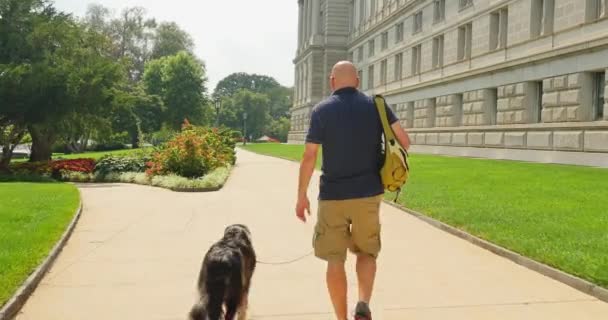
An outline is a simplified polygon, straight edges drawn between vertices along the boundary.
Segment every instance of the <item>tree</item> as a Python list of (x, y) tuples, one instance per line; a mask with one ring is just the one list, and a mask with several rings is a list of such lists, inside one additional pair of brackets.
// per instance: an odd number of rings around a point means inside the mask
[(272, 120), (266, 131), (266, 134), (271, 137), (275, 138), (283, 142), (287, 142), (288, 134), (291, 126), (291, 122), (289, 118), (285, 117), (280, 117), (282, 118)]
[(146, 93), (142, 85), (125, 91), (121, 91), (117, 96), (117, 107), (112, 118), (113, 128), (115, 132), (128, 132), (133, 149), (138, 148), (144, 134), (150, 134), (161, 129), (164, 107), (161, 97)]
[(274, 78), (262, 75), (242, 73), (234, 73), (225, 78), (218, 83), (214, 92), (214, 98), (223, 97), (229, 97), (234, 95), (239, 91), (243, 89), (258, 93), (267, 93), (271, 90), (281, 86)]
[(161, 97), (166, 109), (164, 115), (165, 121), (172, 129), (179, 129), (184, 120), (187, 119), (195, 124), (205, 123), (208, 118), (209, 108), (207, 104), (205, 84), (207, 80), (205, 74), (205, 68), (197, 59), (187, 52), (181, 52), (176, 55), (154, 60), (147, 64), (144, 79), (147, 92), (153, 95), (157, 95)]
[(251, 135), (255, 138), (262, 136), (270, 119), (269, 108), (269, 100), (266, 95), (246, 90), (241, 90), (234, 95), (231, 104), (238, 110), (237, 119), (242, 119), (245, 111), (247, 114), (247, 134)]
[(191, 36), (183, 30), (174, 22), (166, 22), (159, 24), (156, 30), (151, 56), (152, 59), (156, 59), (177, 54), (182, 51), (192, 53), (194, 48), (194, 43)]

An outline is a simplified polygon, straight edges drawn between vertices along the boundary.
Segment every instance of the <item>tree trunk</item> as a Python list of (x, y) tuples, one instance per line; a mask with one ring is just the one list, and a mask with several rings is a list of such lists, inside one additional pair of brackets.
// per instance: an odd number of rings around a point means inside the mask
[(50, 161), (52, 157), (52, 146), (55, 140), (55, 136), (50, 129), (43, 128), (33, 125), (29, 126), (29, 131), (32, 138), (32, 145), (30, 158), (30, 162)]
[(140, 138), (139, 135), (140, 135), (138, 131), (131, 133), (131, 139), (132, 149), (136, 149), (139, 148), (139, 142)]
[(6, 172), (10, 171), (9, 166), (10, 163), (12, 158), (14, 148), (13, 148), (9, 146), (3, 146), (2, 151), (2, 156), (0, 160), (0, 172)]

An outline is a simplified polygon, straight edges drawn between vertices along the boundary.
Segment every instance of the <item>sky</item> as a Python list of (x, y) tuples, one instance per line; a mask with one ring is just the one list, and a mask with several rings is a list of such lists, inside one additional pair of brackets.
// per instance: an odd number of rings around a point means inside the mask
[(173, 21), (177, 23), (193, 37), (196, 47), (194, 53), (205, 61), (207, 71), (209, 92), (212, 92), (218, 81), (235, 72), (257, 73), (274, 77), (281, 85), (294, 86), (294, 69), (292, 61), (296, 55), (298, 12), (297, 1), (293, 0), (141, 0), (55, 0), (56, 7), (65, 12), (73, 13), (80, 18), (84, 15), (89, 4), (94, 3), (100, 4), (119, 12), (125, 7), (140, 6), (147, 8), (149, 17), (153, 17), (160, 21)]

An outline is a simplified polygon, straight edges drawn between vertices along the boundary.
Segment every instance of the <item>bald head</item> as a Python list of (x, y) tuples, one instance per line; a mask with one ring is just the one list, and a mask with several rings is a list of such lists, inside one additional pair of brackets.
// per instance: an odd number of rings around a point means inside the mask
[(357, 88), (359, 85), (359, 81), (356, 66), (355, 68), (354, 64), (348, 61), (340, 61), (333, 67), (332, 72), (330, 78), (331, 87), (332, 91), (336, 91), (340, 89), (350, 87)]

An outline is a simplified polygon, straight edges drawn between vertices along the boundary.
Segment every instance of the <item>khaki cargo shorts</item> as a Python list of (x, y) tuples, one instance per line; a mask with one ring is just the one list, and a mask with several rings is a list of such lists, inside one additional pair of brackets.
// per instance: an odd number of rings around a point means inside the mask
[(349, 200), (331, 201), (319, 201), (318, 219), (313, 238), (313, 245), (316, 256), (322, 260), (331, 261), (345, 261), (348, 248), (355, 254), (365, 254), (377, 258), (381, 248), (381, 227), (379, 213), (382, 195), (373, 197)]

